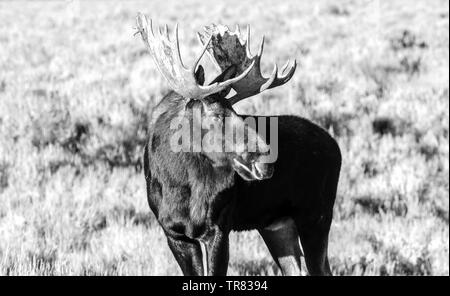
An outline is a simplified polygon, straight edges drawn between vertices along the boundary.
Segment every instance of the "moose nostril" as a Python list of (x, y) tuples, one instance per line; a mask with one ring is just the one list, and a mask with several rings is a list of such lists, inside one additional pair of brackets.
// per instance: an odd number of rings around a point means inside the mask
[(254, 165), (256, 169), (257, 169), (260, 174), (264, 175), (265, 178), (271, 178), (273, 174), (274, 170), (274, 168), (272, 165), (263, 163), (256, 162)]

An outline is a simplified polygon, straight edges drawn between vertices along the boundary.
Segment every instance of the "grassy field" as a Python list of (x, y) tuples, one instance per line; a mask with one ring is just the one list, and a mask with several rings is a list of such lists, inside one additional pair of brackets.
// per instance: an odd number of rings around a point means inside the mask
[[(200, 48), (194, 33), (209, 23), (252, 25), (254, 49), (263, 33), (266, 37), (264, 69), (270, 70), (273, 62), (283, 63), (290, 56), (300, 61), (297, 72), (287, 85), (239, 103), (236, 110), (256, 114), (296, 114), (311, 119), (334, 134), (343, 152), (343, 166), (331, 233), (329, 252), (333, 272), (338, 275), (449, 275), (449, 1), (314, 1), (178, 1), (154, 2), (22, 2), (0, 2), (0, 275), (179, 275), (180, 271), (147, 204), (141, 158), (147, 132), (147, 117), (152, 107), (169, 89), (158, 73), (140, 38), (133, 36), (135, 15), (139, 10), (162, 23), (179, 24), (183, 58), (189, 63)], [(271, 275), (279, 273), (257, 232), (232, 233), (229, 275)]]

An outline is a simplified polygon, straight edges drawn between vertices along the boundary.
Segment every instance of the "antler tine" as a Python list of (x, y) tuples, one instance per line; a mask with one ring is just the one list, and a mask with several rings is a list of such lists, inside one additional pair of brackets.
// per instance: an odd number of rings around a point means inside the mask
[(194, 64), (191, 70), (194, 76), (198, 65), (203, 56), (206, 51), (207, 50), (212, 38), (212, 36), (210, 36), (208, 40), (203, 46), (203, 48), (200, 54)]
[(186, 68), (182, 60), (179, 44), (179, 29), (178, 31), (179, 26), (177, 22), (175, 25), (174, 33), (175, 31), (175, 40), (174, 40), (176, 48), (177, 57), (181, 65), (185, 70)]
[(294, 61), (292, 65), (287, 72), (288, 73), (285, 73), (288, 68), (289, 63), (289, 59), (287, 62), (283, 67), (281, 71), (281, 74), (283, 75), (279, 76), (277, 74), (277, 77), (272, 86), (271, 87), (271, 88), (274, 87), (284, 84), (289, 81), (292, 77), (296, 69), (297, 64), (295, 58)]
[[(204, 45), (206, 43), (202, 40), (206, 39), (208, 39), (211, 37), (208, 37), (206, 33), (203, 34), (199, 32), (197, 32), (197, 38), (200, 43)], [(220, 66), (217, 62), (213, 56), (214, 55), (208, 54), (208, 56), (213, 64), (217, 69), (219, 71), (221, 71), (222, 70)], [(210, 47), (206, 49), (210, 50), (212, 48)], [(207, 28), (205, 25), (204, 29), (207, 30)]]
[(247, 37), (246, 38), (246, 52), (249, 57), (253, 56), (251, 55), (250, 46), (250, 26), (248, 23), (246, 30)]
[[(282, 68), (281, 73), (283, 74), (287, 68), (290, 62), (290, 59), (288, 59)], [(294, 65), (296, 61), (294, 59)]]
[[(293, 65), (290, 67), (288, 72), (279, 79), (283, 79), (285, 81), (284, 83), (291, 79), (293, 75), (295, 72), (297, 65), (297, 61), (294, 59)], [(288, 61), (285, 65), (282, 70), (282, 75), (285, 71), (286, 72), (289, 62), (289, 59)]]
[(263, 35), (261, 43), (259, 49), (257, 56), (260, 58), (261, 58), (264, 48), (265, 36)]
[(277, 64), (275, 64), (272, 72), (267, 81), (260, 87), (259, 92), (261, 92), (265, 90), (270, 88), (273, 84), (274, 82), (277, 78), (278, 68)]

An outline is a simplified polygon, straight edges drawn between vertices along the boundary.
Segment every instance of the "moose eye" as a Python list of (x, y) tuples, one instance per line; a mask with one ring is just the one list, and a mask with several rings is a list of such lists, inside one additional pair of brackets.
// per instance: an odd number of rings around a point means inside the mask
[(218, 114), (214, 114), (212, 117), (213, 121), (218, 122), (222, 120), (222, 115)]

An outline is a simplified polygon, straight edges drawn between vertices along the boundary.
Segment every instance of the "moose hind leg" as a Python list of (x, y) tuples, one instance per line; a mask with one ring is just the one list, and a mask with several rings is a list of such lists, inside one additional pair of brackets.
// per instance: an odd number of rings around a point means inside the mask
[(327, 251), (328, 247), (328, 235), (329, 225), (323, 225), (317, 224), (315, 225), (303, 225), (298, 227), (300, 236), (301, 243), (303, 248), (305, 258), (305, 262), (308, 270), (309, 275), (317, 275), (328, 276), (332, 275), (328, 259)]
[(305, 208), (300, 212), (298, 216), (294, 217), (300, 237), (301, 243), (304, 253), (306, 266), (310, 275), (320, 275), (331, 276), (332, 274), (328, 257), (328, 243), (329, 233), (332, 221), (334, 201), (335, 201), (340, 168), (340, 164), (336, 164), (332, 172), (326, 176), (322, 186), (317, 186), (321, 188), (313, 200), (317, 203), (311, 204), (309, 208)]
[(263, 229), (260, 229), (259, 231), (269, 250), (273, 258), (280, 269), (283, 275), (301, 275), (301, 260), (302, 252), (300, 248), (298, 233), (294, 221), (290, 218), (283, 218)]

